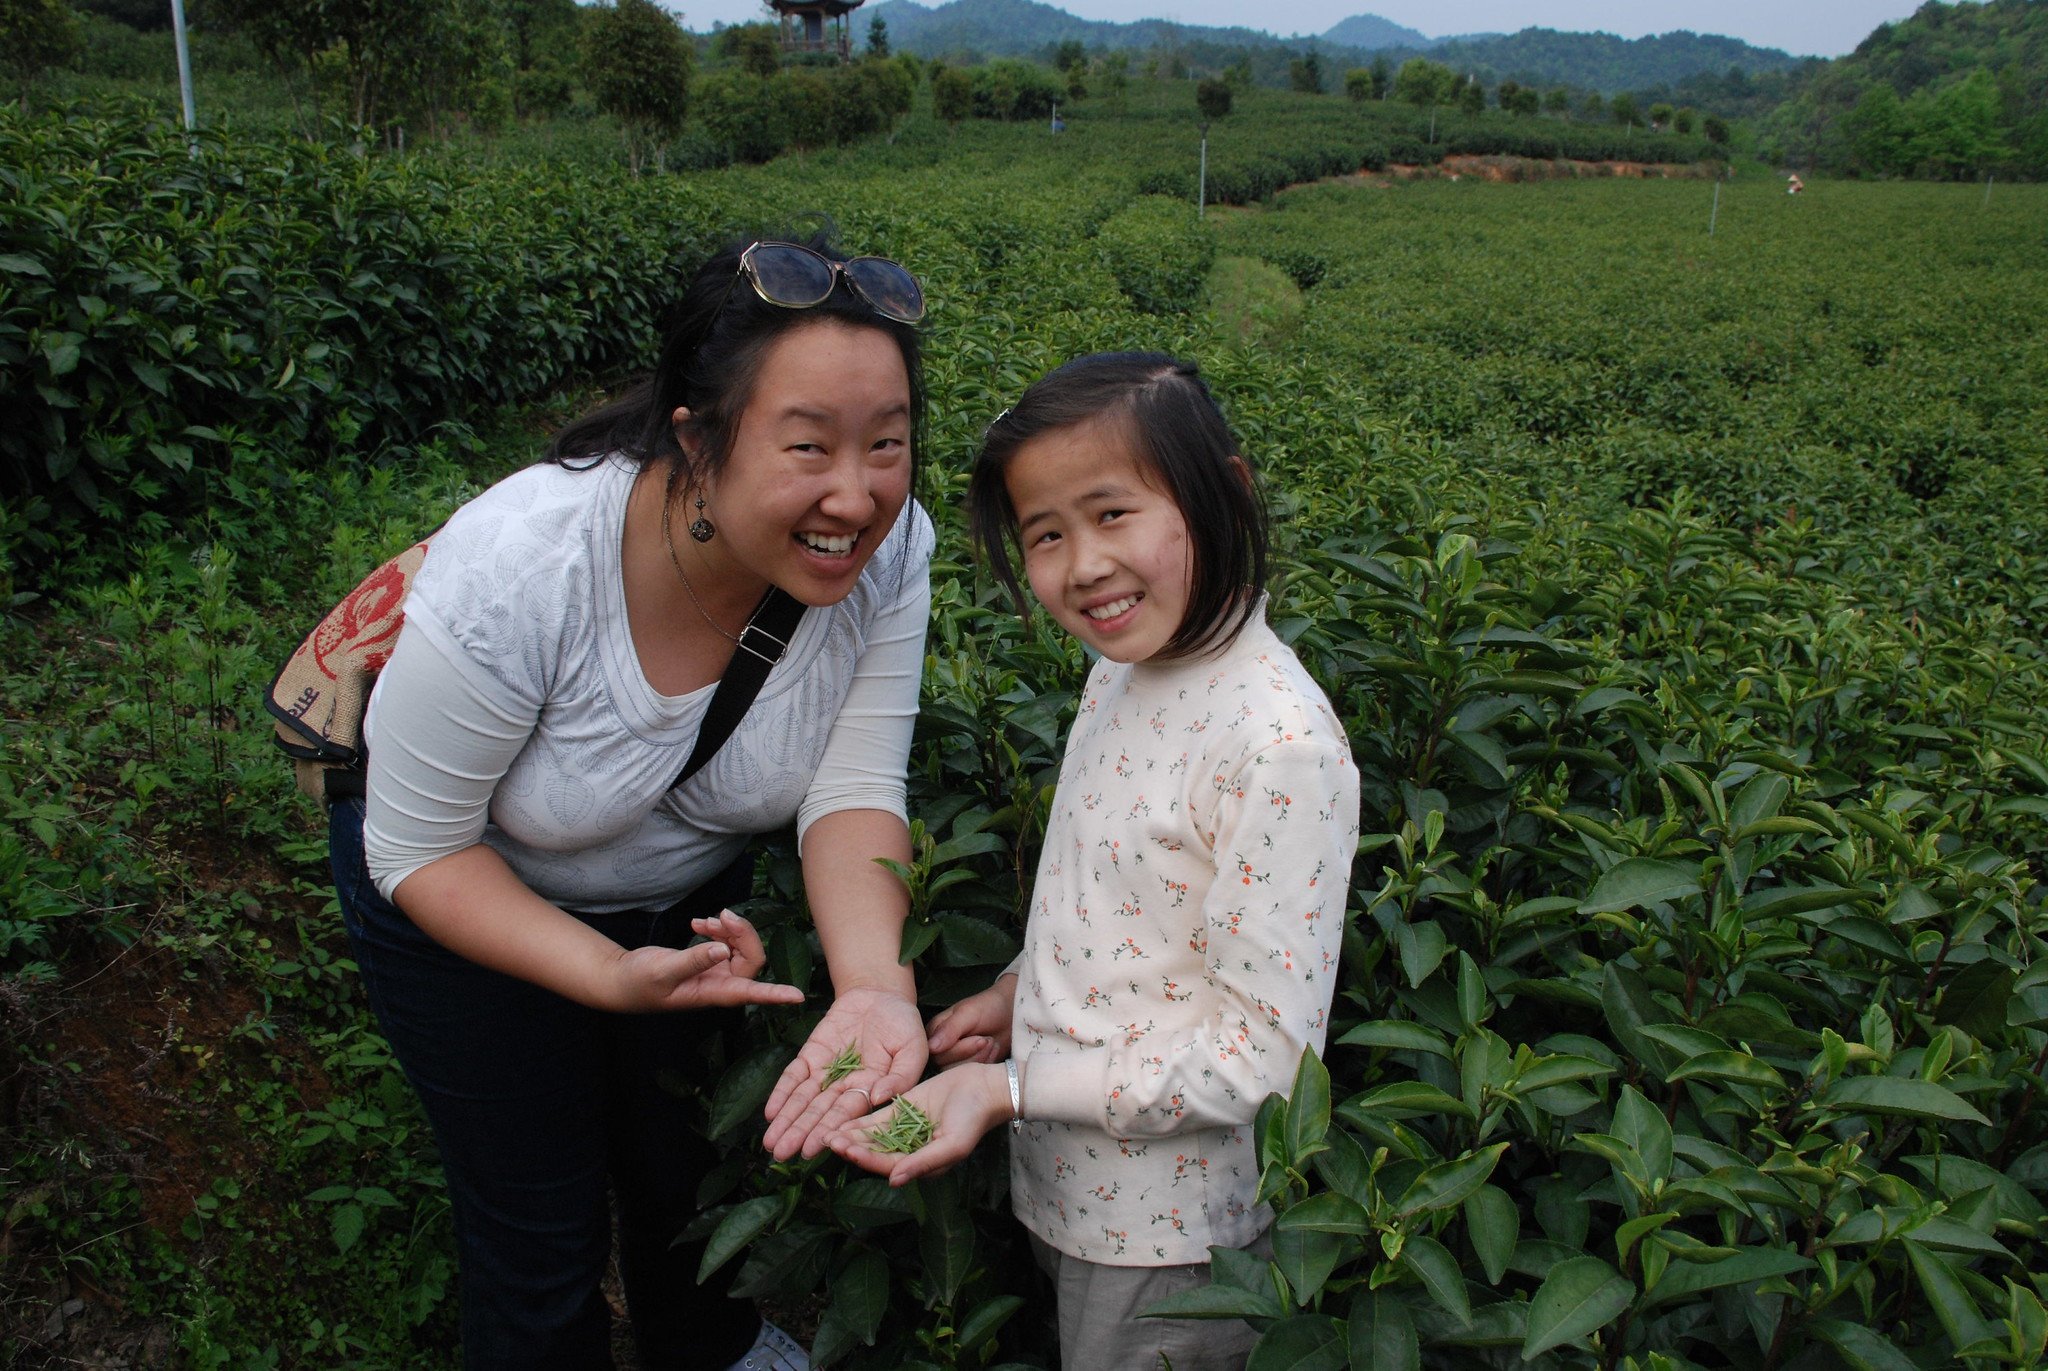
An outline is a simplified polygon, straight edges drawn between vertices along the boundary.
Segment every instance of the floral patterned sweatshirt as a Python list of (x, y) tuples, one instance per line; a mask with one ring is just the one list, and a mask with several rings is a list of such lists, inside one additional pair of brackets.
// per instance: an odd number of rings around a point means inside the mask
[(1326, 697), (1259, 615), (1222, 651), (1197, 660), (1131, 666), (1101, 660), (1091, 674), (1069, 737), (1029, 913), (1013, 1017), (1013, 1052), (1023, 1065), (1025, 1121), (1012, 1141), (1012, 1200), (1018, 1219), (1055, 1249), (1101, 1265), (1154, 1266), (1207, 1261), (1210, 1244), (1243, 1248), (1268, 1227), (1271, 1211), (1255, 1202), (1259, 1167), (1251, 1122), (1267, 1094), (1290, 1087), (1303, 1047), (1324, 1045), (1358, 826), (1359, 783), (1347, 740)]

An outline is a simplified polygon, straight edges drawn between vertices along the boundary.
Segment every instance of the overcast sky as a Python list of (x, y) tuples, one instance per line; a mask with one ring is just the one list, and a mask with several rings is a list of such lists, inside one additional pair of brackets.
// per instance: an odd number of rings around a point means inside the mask
[[(1907, 17), (1918, 7), (1918, 0), (1649, 0), (1287, 0), (1279, 5), (1248, 0), (1051, 0), (1057, 7), (1084, 18), (1125, 22), (1145, 18), (1170, 18), (1186, 24), (1259, 28), (1282, 36), (1321, 33), (1352, 14), (1371, 13), (1434, 37), (1477, 32), (1512, 32), (1532, 25), (1568, 31), (1606, 31), (1629, 39), (1679, 29), (1726, 35), (1800, 55), (1837, 56), (1848, 52), (1878, 24)], [(762, 0), (664, 0), (693, 30), (706, 31), (716, 22), (738, 23), (765, 16)], [(865, 37), (864, 16), (858, 11), (851, 17), (856, 37)], [(938, 0), (919, 0), (936, 9)]]

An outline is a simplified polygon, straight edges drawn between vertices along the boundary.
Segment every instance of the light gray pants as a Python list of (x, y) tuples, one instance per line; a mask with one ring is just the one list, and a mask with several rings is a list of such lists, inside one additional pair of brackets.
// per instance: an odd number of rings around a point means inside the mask
[[(1210, 1283), (1208, 1263), (1154, 1267), (1123, 1267), (1098, 1264), (1063, 1254), (1032, 1235), (1031, 1246), (1038, 1264), (1053, 1279), (1057, 1294), (1062, 1371), (1241, 1371), (1258, 1339), (1257, 1330), (1240, 1320), (1139, 1318), (1137, 1313), (1168, 1296)], [(1270, 1256), (1270, 1236), (1263, 1235), (1247, 1249), (1260, 1256)]]

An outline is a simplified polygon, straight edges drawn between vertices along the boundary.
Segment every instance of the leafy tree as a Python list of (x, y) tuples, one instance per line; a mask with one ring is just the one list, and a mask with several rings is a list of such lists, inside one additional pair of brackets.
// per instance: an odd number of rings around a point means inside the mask
[(1289, 83), (1292, 90), (1302, 93), (1319, 94), (1323, 92), (1323, 74), (1320, 54), (1312, 50), (1289, 62)]
[(1563, 87), (1554, 87), (1543, 98), (1543, 107), (1546, 112), (1559, 115), (1569, 115), (1571, 101), (1569, 92)]
[(1448, 67), (1425, 58), (1418, 57), (1405, 61), (1394, 79), (1394, 92), (1396, 97), (1419, 108), (1433, 108), (1447, 100), (1456, 83), (1455, 74)]
[(1701, 131), (1708, 141), (1718, 147), (1724, 147), (1730, 142), (1731, 130), (1727, 122), (1717, 115), (1709, 114), (1702, 119)]
[(1670, 125), (1676, 112), (1673, 106), (1667, 102), (1653, 103), (1648, 112), (1648, 120), (1654, 129), (1661, 131)]
[(2007, 148), (1999, 124), (2000, 102), (1997, 84), (1989, 72), (1979, 67), (1962, 80), (1937, 89), (1922, 89), (1906, 103), (1906, 113), (1914, 131), (1908, 147), (1913, 162), (1929, 166), (1945, 177), (1960, 179), (2002, 161)]
[(1373, 88), (1373, 74), (1368, 68), (1353, 68), (1346, 71), (1344, 78), (1344, 87), (1346, 95), (1353, 103), (1363, 103), (1369, 99), (1375, 98)]
[(1610, 106), (1612, 120), (1617, 124), (1633, 126), (1641, 122), (1641, 114), (1634, 96), (1627, 92), (1620, 92), (1614, 96)]
[(224, 26), (242, 32), (281, 71), (317, 80), (331, 70), (340, 81), (350, 119), (357, 127), (378, 125), (393, 91), (401, 92), (415, 109), (422, 103), (417, 86), (422, 80), (440, 84), (475, 72), (492, 43), (486, 30), (493, 21), (484, 0), (211, 0), (207, 14)]
[(78, 50), (80, 41), (76, 17), (64, 0), (0, 0), (0, 62), (17, 77), (22, 87), (23, 108), (27, 107), (27, 86), (45, 70), (69, 62)]
[(1882, 175), (1903, 174), (1911, 170), (1910, 144), (1914, 133), (1911, 122), (1897, 94), (1888, 83), (1878, 82), (1868, 87), (1842, 123), (1850, 147), (1853, 169), (1863, 173)]
[(714, 40), (712, 47), (714, 57), (731, 62), (750, 74), (766, 78), (773, 77), (781, 68), (781, 42), (775, 26), (759, 22), (730, 26), (720, 31)]
[(1674, 131), (1682, 135), (1690, 135), (1696, 126), (1698, 117), (1696, 111), (1690, 106), (1679, 108), (1672, 117), (1672, 126)]
[(1485, 110), (1485, 91), (1476, 79), (1468, 78), (1459, 86), (1457, 99), (1461, 111), (1468, 115), (1477, 115)]
[(973, 102), (973, 81), (965, 71), (952, 67), (943, 67), (934, 71), (932, 78), (933, 105), (935, 116), (955, 126), (970, 115)]
[(788, 145), (799, 150), (816, 149), (835, 141), (834, 90), (817, 68), (795, 67), (780, 72), (768, 83), (772, 103), (779, 116)]
[(1233, 91), (1228, 82), (1213, 77), (1198, 82), (1196, 89), (1196, 102), (1204, 125), (1230, 115), (1233, 105)]
[(1533, 116), (1539, 113), (1541, 105), (1541, 98), (1539, 93), (1534, 87), (1524, 86), (1516, 90), (1510, 111), (1519, 116)]
[[(141, 32), (156, 32), (168, 30), (173, 26), (171, 8), (167, 0), (80, 0), (74, 8), (82, 13), (99, 15)], [(194, 7), (188, 4), (188, 21), (196, 17), (190, 12)], [(12, 7), (10, 3), (0, 4), (0, 11)]]
[(1123, 52), (1114, 52), (1107, 55), (1101, 60), (1100, 67), (1106, 89), (1113, 108), (1121, 112), (1126, 102), (1129, 78), (1129, 56)]
[(1222, 73), (1222, 79), (1230, 86), (1234, 93), (1243, 93), (1249, 91), (1256, 82), (1250, 57), (1246, 56), (1225, 67)]
[(692, 92), (699, 120), (710, 138), (734, 161), (765, 162), (783, 150), (785, 136), (765, 79), (736, 67), (710, 71)]
[(870, 57), (885, 58), (890, 55), (890, 43), (886, 21), (882, 16), (876, 15), (870, 19), (867, 37), (867, 52)]
[(1063, 74), (1076, 69), (1085, 69), (1087, 62), (1086, 44), (1077, 39), (1067, 39), (1060, 42), (1054, 50), (1052, 66)]
[(441, 3), (421, 5), (410, 41), (393, 48), (387, 74), (391, 112), (403, 121), (424, 123), (430, 132), (439, 133), (443, 120), (452, 115), (466, 117), (471, 127), (488, 131), (501, 127), (514, 114), (514, 80), (516, 75), (511, 32), (494, 0), (445, 0)]
[(1597, 92), (1589, 95), (1583, 103), (1581, 112), (1589, 121), (1602, 122), (1608, 117), (1609, 109), (1606, 101)]
[(615, 118), (623, 128), (630, 166), (637, 175), (648, 158), (680, 132), (688, 109), (688, 95), (694, 48), (675, 17), (651, 0), (613, 0), (612, 4), (595, 8), (588, 21), (583, 58), (583, 78), (599, 109)]
[(1393, 82), (1393, 71), (1389, 60), (1383, 54), (1376, 55), (1370, 68), (1371, 76), (1371, 97), (1376, 100), (1385, 100), (1392, 90)]
[(579, 13), (575, 0), (497, 0), (497, 9), (504, 22), (510, 42), (511, 58), (518, 71), (558, 66), (571, 58), (578, 31)]
[(1497, 106), (1504, 112), (1511, 112), (1516, 98), (1522, 88), (1519, 83), (1511, 79), (1504, 79), (1497, 86), (1495, 96)]

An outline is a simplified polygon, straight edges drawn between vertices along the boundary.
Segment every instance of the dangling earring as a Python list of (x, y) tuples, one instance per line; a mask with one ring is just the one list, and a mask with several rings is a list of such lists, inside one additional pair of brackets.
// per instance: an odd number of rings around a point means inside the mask
[(699, 494), (695, 501), (697, 516), (689, 526), (687, 531), (693, 540), (700, 544), (707, 544), (716, 537), (716, 528), (703, 513), (705, 506), (705, 499)]

